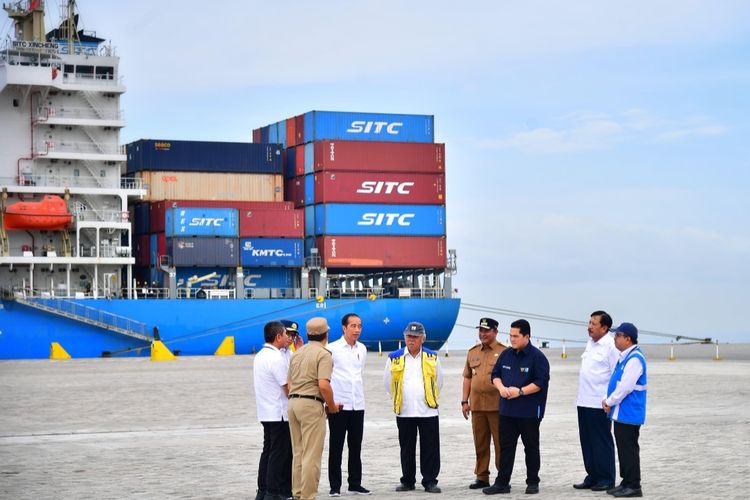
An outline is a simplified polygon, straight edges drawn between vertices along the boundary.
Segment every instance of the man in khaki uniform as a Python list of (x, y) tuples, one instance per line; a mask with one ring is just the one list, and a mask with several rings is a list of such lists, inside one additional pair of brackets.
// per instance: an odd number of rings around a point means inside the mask
[(314, 500), (317, 495), (326, 430), (326, 413), (338, 413), (339, 405), (335, 403), (330, 381), (333, 368), (332, 355), (325, 347), (328, 341), (329, 327), (325, 318), (315, 317), (307, 322), (306, 327), (308, 338), (308, 343), (299, 348), (291, 359), (289, 370), (289, 396), (288, 413), (293, 453), (292, 476), (292, 488), (293, 496), (302, 500)]
[(494, 442), (495, 464), (498, 471), (500, 466), (499, 395), (491, 380), (491, 374), (497, 360), (505, 347), (496, 340), (498, 332), (498, 322), (491, 318), (481, 318), (478, 326), (480, 343), (469, 349), (463, 375), (463, 386), (461, 406), (463, 415), (466, 420), (471, 415), (476, 458), (475, 469), (476, 480), (469, 485), (470, 490), (489, 487), (490, 441)]

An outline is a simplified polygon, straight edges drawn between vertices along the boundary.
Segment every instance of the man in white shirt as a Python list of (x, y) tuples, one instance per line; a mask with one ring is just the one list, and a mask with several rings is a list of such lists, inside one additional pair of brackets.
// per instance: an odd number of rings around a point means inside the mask
[(369, 495), (371, 491), (361, 486), (362, 474), (361, 449), (365, 408), (363, 378), (367, 349), (358, 339), (362, 331), (362, 320), (357, 314), (349, 313), (344, 316), (341, 321), (343, 333), (342, 337), (328, 345), (328, 349), (333, 355), (333, 369), (331, 384), (337, 402), (343, 405), (343, 409), (337, 413), (329, 415), (328, 421), (330, 433), (329, 444), (328, 474), (330, 487), (330, 497), (340, 496), (342, 481), (341, 467), (344, 442), (346, 440), (348, 448), (348, 494)]
[(414, 490), (416, 482), (416, 450), (417, 434), (419, 434), (421, 483), (427, 493), (440, 493), (441, 489), (437, 486), (440, 467), (439, 424), (438, 411), (439, 393), (443, 383), (443, 375), (438, 353), (423, 347), (426, 337), (425, 327), (420, 322), (410, 322), (404, 331), (406, 347), (393, 352), (389, 356), (384, 371), (384, 384), (387, 392), (392, 399), (398, 430), (402, 476), (396, 490), (400, 492)]
[(289, 347), (290, 339), (283, 324), (277, 321), (271, 321), (264, 326), (264, 336), (265, 344), (255, 357), (253, 368), (253, 379), (256, 401), (257, 417), (263, 428), (264, 437), (258, 472), (256, 500), (279, 500), (291, 497), (291, 442), (288, 421), (288, 388), (287, 381), (289, 361), (281, 350)]
[(613, 338), (608, 333), (612, 325), (612, 317), (604, 311), (599, 310), (592, 313), (588, 325), (589, 339), (582, 357), (577, 400), (577, 407), (579, 434), (586, 476), (582, 482), (572, 485), (576, 489), (590, 489), (594, 491), (605, 491), (614, 487), (615, 475), (615, 450), (611, 430), (611, 423), (600, 402), (606, 395), (608, 383), (619, 359), (619, 353), (615, 346)]

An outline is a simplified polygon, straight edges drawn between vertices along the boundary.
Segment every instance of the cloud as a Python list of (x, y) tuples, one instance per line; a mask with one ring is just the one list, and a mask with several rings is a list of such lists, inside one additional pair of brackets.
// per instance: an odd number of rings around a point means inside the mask
[(728, 126), (712, 123), (707, 117), (691, 117), (683, 119), (670, 119), (658, 116), (639, 108), (632, 108), (613, 116), (597, 112), (577, 112), (551, 119), (551, 126), (511, 133), (503, 137), (479, 140), (478, 145), (484, 149), (517, 149), (521, 151), (546, 154), (575, 153), (599, 150), (609, 150), (619, 144), (631, 142), (649, 143), (654, 142), (670, 142), (699, 137), (718, 137), (726, 134), (729, 130)]

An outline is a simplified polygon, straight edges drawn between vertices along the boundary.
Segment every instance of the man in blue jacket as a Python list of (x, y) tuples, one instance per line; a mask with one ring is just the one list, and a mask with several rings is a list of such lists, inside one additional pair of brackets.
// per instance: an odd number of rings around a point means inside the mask
[(549, 362), (542, 352), (531, 344), (530, 339), (531, 331), (529, 322), (522, 318), (511, 323), (510, 336), (511, 349), (506, 349), (499, 358), (491, 374), (492, 383), (500, 393), (499, 418), (500, 424), (500, 470), (493, 485), (482, 490), (486, 495), (510, 493), (510, 479), (513, 468), (518, 438), (521, 437), (525, 450), (527, 471), (526, 494), (534, 494), (539, 492), (539, 475), (540, 463), (539, 440), (539, 427), (545, 411), (549, 378)]
[(647, 390), (647, 370), (646, 361), (638, 345), (638, 329), (631, 323), (623, 323), (615, 329), (615, 346), (620, 352), (620, 358), (610, 380), (606, 397), (601, 406), (614, 422), (614, 432), (620, 469), (621, 485), (606, 491), (615, 497), (642, 497), (639, 449), (639, 427), (645, 423)]

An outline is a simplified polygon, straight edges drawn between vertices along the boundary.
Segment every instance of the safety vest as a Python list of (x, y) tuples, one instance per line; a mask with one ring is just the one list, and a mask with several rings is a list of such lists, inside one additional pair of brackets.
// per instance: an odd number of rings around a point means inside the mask
[[(422, 347), (422, 368), (425, 400), (428, 407), (434, 409), (438, 408), (439, 392), (437, 381), (437, 368), (438, 356), (437, 352)], [(400, 415), (403, 396), (403, 381), (405, 366), (406, 347), (390, 353), (389, 358), (391, 362), (391, 391), (393, 402), (394, 413)]]
[(646, 411), (647, 387), (647, 377), (646, 360), (639, 348), (637, 345), (625, 358), (618, 362), (610, 380), (607, 393), (608, 398), (613, 393), (621, 379), (626, 365), (633, 358), (637, 359), (642, 365), (642, 373), (636, 382), (634, 390), (629, 394), (617, 405), (609, 412), (612, 420), (622, 423), (634, 425), (641, 425), (645, 423)]

